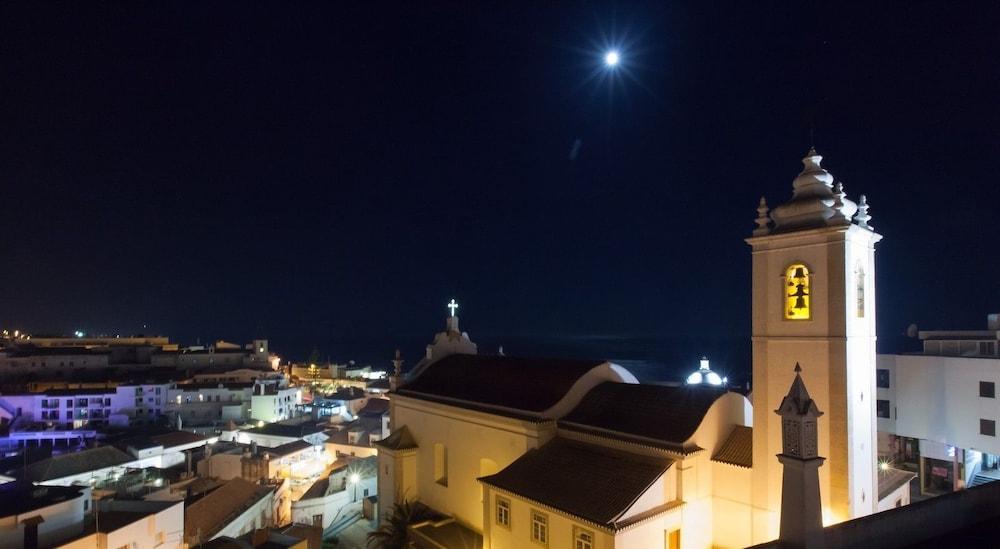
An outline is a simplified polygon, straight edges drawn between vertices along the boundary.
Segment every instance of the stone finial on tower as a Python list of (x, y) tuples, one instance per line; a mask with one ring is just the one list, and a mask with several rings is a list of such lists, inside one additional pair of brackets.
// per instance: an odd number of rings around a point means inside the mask
[(400, 351), (397, 349), (392, 363), (394, 367), (394, 371), (392, 376), (390, 376), (390, 390), (395, 391), (398, 387), (402, 379), (402, 368), (403, 362)]
[(850, 219), (845, 213), (845, 201), (846, 193), (844, 192), (842, 183), (838, 181), (835, 183), (833, 191), (834, 200), (832, 208), (833, 210), (833, 214), (827, 221), (827, 225), (846, 225), (850, 224)]
[(770, 226), (771, 220), (768, 214), (769, 210), (765, 197), (761, 196), (757, 210), (758, 216), (755, 221), (758, 227), (752, 232), (756, 236), (770, 234)]
[(869, 206), (865, 195), (861, 195), (858, 207), (857, 214), (854, 219), (858, 226), (868, 229), (872, 229), (874, 228), (867, 223), (872, 219), (868, 212)]
[(797, 363), (795, 367), (795, 377), (788, 392), (775, 412), (781, 417), (782, 453), (777, 456), (783, 467), (782, 493), (779, 537), (783, 546), (798, 548), (818, 548), (822, 541), (822, 511), (818, 469), (826, 459), (818, 456), (817, 418), (823, 415), (811, 398), (801, 377), (801, 366)]

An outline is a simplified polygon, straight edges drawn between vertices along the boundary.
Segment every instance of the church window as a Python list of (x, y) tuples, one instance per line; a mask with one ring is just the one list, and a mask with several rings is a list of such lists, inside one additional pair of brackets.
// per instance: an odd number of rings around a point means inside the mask
[(548, 526), (547, 515), (541, 513), (533, 510), (531, 514), (532, 519), (531, 540), (537, 543), (547, 544), (548, 538)]
[(497, 497), (496, 500), (496, 522), (497, 524), (506, 528), (510, 528), (510, 502), (507, 498)]
[(434, 448), (434, 460), (435, 482), (443, 486), (448, 486), (448, 460), (447, 449), (445, 445), (440, 443), (435, 443)]
[(807, 320), (811, 318), (811, 296), (810, 273), (808, 267), (802, 264), (792, 264), (786, 270), (784, 280), (784, 293), (785, 297), (784, 318), (790, 320)]
[(865, 272), (859, 267), (856, 273), (856, 290), (857, 318), (864, 318), (865, 314)]
[(593, 532), (584, 529), (576, 528), (574, 538), (574, 549), (593, 549), (594, 543), (594, 536)]

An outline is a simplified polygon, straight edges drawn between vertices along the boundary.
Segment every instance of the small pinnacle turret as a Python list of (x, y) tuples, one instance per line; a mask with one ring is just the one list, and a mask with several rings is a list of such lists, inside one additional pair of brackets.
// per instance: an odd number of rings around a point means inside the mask
[(757, 225), (753, 233), (755, 236), (762, 235), (770, 234), (770, 227), (771, 219), (768, 214), (769, 210), (765, 197), (761, 196), (757, 210), (758, 216), (755, 221)]
[(857, 214), (854, 219), (858, 226), (867, 229), (874, 229), (868, 222), (872, 219), (868, 212), (869, 210), (869, 206), (865, 195), (860, 195), (860, 202), (858, 206)]

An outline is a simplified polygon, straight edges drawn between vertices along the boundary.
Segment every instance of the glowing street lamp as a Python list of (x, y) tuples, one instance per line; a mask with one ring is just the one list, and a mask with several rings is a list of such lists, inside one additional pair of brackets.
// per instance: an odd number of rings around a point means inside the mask
[(360, 474), (354, 473), (349, 476), (349, 481), (353, 486), (353, 497), (352, 502), (357, 502), (357, 487), (360, 480)]
[(620, 61), (620, 56), (618, 50), (610, 50), (605, 54), (604, 59), (605, 64), (609, 67), (615, 67)]

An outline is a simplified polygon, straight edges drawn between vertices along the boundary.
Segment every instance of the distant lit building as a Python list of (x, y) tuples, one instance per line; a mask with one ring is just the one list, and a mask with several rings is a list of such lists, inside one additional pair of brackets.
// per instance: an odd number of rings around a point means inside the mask
[(939, 494), (990, 481), (1000, 479), (1000, 441), (996, 424), (1000, 419), (1000, 401), (997, 397), (997, 387), (1000, 383), (1000, 358), (997, 354), (997, 343), (1000, 338), (1000, 315), (990, 314), (987, 320), (987, 330), (919, 331), (918, 336), (923, 345), (923, 353), (890, 355), (886, 354), (877, 356), (877, 394), (876, 407), (879, 435), (879, 457), (885, 461), (919, 472), (921, 492), (931, 494)]
[(721, 386), (727, 383), (728, 379), (711, 370), (709, 364), (707, 357), (701, 357), (699, 369), (686, 377), (686, 383), (689, 385), (698, 385), (703, 384), (713, 386)]

